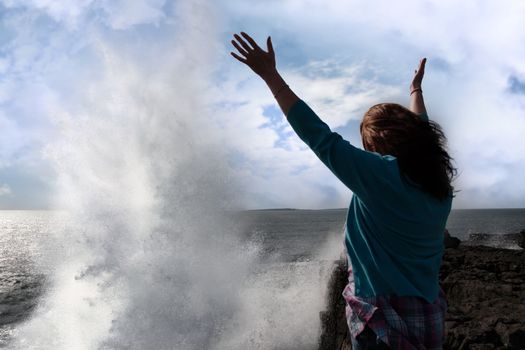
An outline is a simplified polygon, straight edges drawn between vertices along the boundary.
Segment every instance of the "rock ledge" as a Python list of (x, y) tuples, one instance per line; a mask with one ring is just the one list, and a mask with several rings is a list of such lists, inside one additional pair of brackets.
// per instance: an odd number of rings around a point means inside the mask
[[(440, 273), (441, 284), (447, 296), (448, 309), (445, 321), (445, 350), (525, 350), (525, 275), (525, 250), (514, 250), (481, 246), (460, 246), (456, 248), (446, 248)], [(332, 350), (351, 349), (348, 340), (348, 334), (344, 310), (345, 304), (341, 294), (346, 284), (347, 272), (346, 259), (343, 258), (335, 262), (327, 294), (327, 310), (320, 313), (322, 328), (319, 350)]]

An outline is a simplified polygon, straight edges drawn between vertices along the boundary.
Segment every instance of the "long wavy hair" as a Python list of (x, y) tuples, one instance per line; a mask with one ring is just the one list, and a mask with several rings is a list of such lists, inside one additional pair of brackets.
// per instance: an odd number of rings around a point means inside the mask
[(360, 126), (360, 130), (365, 150), (379, 153), (383, 155), (391, 155), (397, 158), (401, 174), (421, 187), (424, 191), (441, 200), (453, 195), (454, 188), (451, 184), (458, 171), (452, 164), (453, 159), (446, 150), (446, 137), (440, 125), (433, 121), (424, 119), (401, 105), (393, 103), (382, 103), (373, 106), (366, 112)]

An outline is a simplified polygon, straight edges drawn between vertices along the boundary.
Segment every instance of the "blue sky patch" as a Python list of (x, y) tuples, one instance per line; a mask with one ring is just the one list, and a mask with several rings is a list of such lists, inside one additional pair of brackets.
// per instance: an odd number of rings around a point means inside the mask
[(508, 84), (510, 92), (516, 94), (525, 94), (525, 82), (524, 80), (520, 80), (517, 76), (513, 75), (511, 75), (508, 80)]
[(263, 107), (263, 115), (269, 121), (260, 126), (260, 128), (269, 128), (273, 130), (277, 133), (278, 137), (274, 144), (274, 147), (281, 148), (286, 150), (290, 150), (287, 140), (294, 134), (287, 127), (287, 122), (284, 115), (278, 106), (274, 104)]

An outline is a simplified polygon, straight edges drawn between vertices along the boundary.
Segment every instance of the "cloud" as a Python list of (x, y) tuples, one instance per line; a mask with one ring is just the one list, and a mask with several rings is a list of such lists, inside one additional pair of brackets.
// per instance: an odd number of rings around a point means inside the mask
[[(11, 179), (10, 184), (18, 197), (5, 197), (0, 204), (0, 208), (50, 208), (53, 196), (52, 189), (56, 174), (51, 170), (51, 166), (45, 155), (44, 147), (58, 136), (55, 122), (57, 113), (65, 108), (74, 114), (80, 110), (86, 93), (86, 86), (100, 77), (101, 56), (99, 48), (101, 43), (107, 42), (120, 48), (127, 42), (136, 44), (125, 47), (134, 51), (126, 55), (140, 61), (136, 41), (137, 35), (129, 33), (116, 44), (110, 34), (121, 30), (141, 24), (156, 24), (162, 17), (164, 1), (133, 2), (133, 6), (125, 6), (125, 10), (117, 11), (114, 3), (94, 1), (36, 1), (0, 2), (2, 13), (1, 24), (4, 35), (0, 38), (2, 45), (0, 52), (0, 125), (2, 132), (0, 143), (0, 167), (3, 179)], [(145, 68), (150, 62), (143, 62)]]
[(3, 196), (8, 196), (12, 194), (11, 188), (7, 184), (3, 183), (5, 184), (0, 185), (0, 197)]
[(313, 106), (318, 106), (315, 111), (333, 128), (345, 126), (350, 120), (361, 120), (365, 111), (371, 106), (383, 100), (400, 100), (402, 93), (400, 87), (382, 83), (379, 76), (373, 70), (373, 66), (367, 66), (363, 63), (339, 62), (333, 59), (327, 59), (322, 61), (312, 61), (307, 65), (291, 73), (285, 71), (296, 90), (300, 92), (303, 99)]
[(43, 14), (47, 16), (58, 23), (63, 24), (67, 29), (74, 30), (82, 30), (84, 25), (88, 22), (96, 21), (101, 18), (102, 22), (111, 28), (120, 30), (143, 24), (158, 24), (160, 20), (165, 19), (164, 8), (166, 0), (144, 0), (124, 1), (120, 0), (116, 1), (112, 0), (63, 0), (59, 1), (55, 0), (4, 0), (0, 3), (8, 9), (23, 9), (36, 15)]
[(80, 20), (84, 17), (90, 5), (94, 4), (94, 0), (67, 0), (63, 1), (49, 0), (3, 0), (2, 3), (7, 9), (23, 9), (27, 11), (32, 11), (44, 13), (54, 20), (63, 23), (69, 27), (76, 26)]
[(107, 24), (112, 28), (121, 30), (126, 29), (139, 24), (153, 24), (158, 25), (159, 21), (165, 19), (164, 9), (163, 8), (166, 2), (165, 0), (155, 0), (131, 1), (120, 0), (116, 1), (112, 0), (101, 1), (100, 7), (107, 17), (106, 20)]
[[(200, 125), (202, 138), (220, 134), (230, 143), (231, 164), (249, 185), (245, 205), (250, 207), (279, 206), (346, 206), (349, 194), (293, 133), (264, 83), (249, 70), (229, 55), (231, 33), (246, 29), (261, 43), (271, 34), (278, 57), (278, 68), (288, 83), (331, 127), (359, 146), (357, 126), (365, 110), (372, 104), (385, 101), (408, 104), (408, 84), (418, 59), (423, 56), (429, 57), (424, 92), (431, 117), (442, 125), (449, 138), (450, 151), (461, 171), (457, 186), (465, 189), (455, 202), (464, 206), (494, 206), (483, 193), (499, 192), (502, 199), (496, 205), (524, 206), (525, 190), (521, 190), (519, 175), (525, 161), (523, 79), (525, 75), (525, 32), (521, 30), (525, 4), (512, 0), (503, 6), (494, 3), (468, 1), (460, 4), (450, 1), (435, 1), (394, 3), (386, 1), (335, 1), (327, 3), (291, 0), (260, 3), (239, 1), (221, 2), (220, 8), (202, 16), (218, 22), (218, 38), (207, 42), (216, 60), (198, 67), (205, 74), (213, 73), (210, 79), (201, 85), (210, 115), (209, 123)], [(21, 158), (35, 165), (42, 160), (41, 146), (57, 135), (51, 122), (56, 111), (64, 107), (70, 110), (80, 109), (86, 83), (100, 78), (101, 59), (97, 46), (101, 43), (121, 52), (144, 69), (153, 72), (158, 61), (170, 48), (166, 46), (185, 13), (204, 10), (199, 7), (156, 0), (127, 3), (89, 0), (75, 1), (25, 0), (2, 2), (3, 47), (0, 53), (0, 124), (5, 127), (0, 152), (0, 166), (22, 166)], [(203, 24), (191, 23), (197, 28)]]

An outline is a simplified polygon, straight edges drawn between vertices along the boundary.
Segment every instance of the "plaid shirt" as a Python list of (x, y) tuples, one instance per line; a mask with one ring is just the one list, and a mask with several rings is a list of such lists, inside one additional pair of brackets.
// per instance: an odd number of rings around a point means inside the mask
[(364, 329), (366, 325), (373, 330), (378, 337), (392, 349), (407, 350), (442, 350), (444, 338), (444, 322), (447, 305), (444, 293), (440, 286), (439, 297), (431, 304), (422, 298), (413, 296), (397, 296), (393, 295), (387, 296), (359, 297), (355, 296), (353, 274), (351, 264), (349, 263), (348, 275), (349, 281), (342, 294), (346, 301), (346, 317), (351, 336), (355, 339)]

